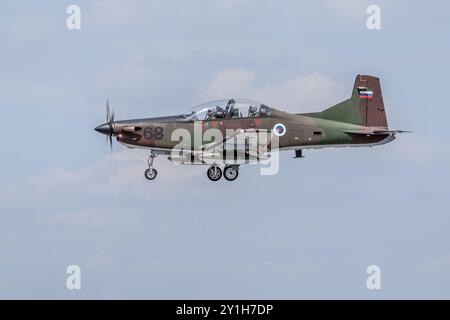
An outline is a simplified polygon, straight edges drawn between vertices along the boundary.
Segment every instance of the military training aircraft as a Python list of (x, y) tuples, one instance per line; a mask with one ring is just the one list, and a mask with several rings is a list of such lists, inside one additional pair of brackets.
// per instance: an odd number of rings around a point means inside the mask
[[(254, 163), (270, 157), (271, 151), (295, 150), (295, 158), (303, 158), (302, 150), (311, 148), (367, 146), (381, 145), (393, 141), (397, 133), (404, 132), (399, 130), (389, 131), (379, 78), (367, 75), (357, 75), (351, 97), (321, 112), (296, 114), (284, 112), (261, 103), (249, 100), (231, 99), (214, 101), (203, 104), (180, 115), (118, 121), (114, 121), (114, 112), (111, 112), (107, 101), (107, 122), (94, 129), (107, 136), (112, 147), (112, 137), (116, 138), (118, 142), (130, 148), (143, 148), (151, 150), (148, 162), (148, 168), (145, 172), (145, 178), (154, 181), (158, 172), (153, 167), (153, 159), (159, 155), (168, 155), (169, 160), (182, 164), (210, 164), (206, 174), (211, 181), (218, 181), (223, 175), (229, 182), (237, 179), (240, 164)], [(248, 139), (244, 138), (241, 149), (237, 150), (236, 142), (230, 143), (239, 135), (244, 134), (268, 132), (267, 147), (261, 151), (252, 152)], [(196, 143), (191, 137), (180, 147), (180, 136), (176, 134), (177, 128), (194, 135), (200, 131), (201, 139)], [(208, 129), (214, 129), (222, 135), (220, 139), (215, 135), (213, 139), (205, 136)], [(272, 138), (278, 138), (276, 145)]]

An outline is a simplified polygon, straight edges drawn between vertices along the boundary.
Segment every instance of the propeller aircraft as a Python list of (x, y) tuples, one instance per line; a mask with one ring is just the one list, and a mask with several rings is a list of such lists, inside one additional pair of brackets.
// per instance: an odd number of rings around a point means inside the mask
[[(111, 148), (113, 136), (120, 143), (130, 148), (144, 148), (150, 151), (145, 177), (149, 180), (154, 180), (158, 173), (153, 166), (154, 158), (160, 155), (168, 155), (168, 159), (179, 164), (210, 164), (206, 174), (211, 181), (219, 181), (223, 175), (227, 181), (233, 181), (238, 177), (240, 164), (255, 163), (270, 157), (271, 152), (293, 150), (296, 158), (303, 158), (303, 149), (335, 147), (368, 147), (381, 145), (393, 141), (397, 134), (405, 131), (389, 130), (379, 78), (368, 75), (357, 75), (350, 98), (320, 112), (308, 113), (289, 113), (252, 100), (230, 99), (208, 102), (179, 115), (138, 119), (116, 121), (107, 100), (106, 111), (106, 123), (94, 128), (98, 132), (107, 136)], [(268, 134), (266, 147), (253, 153), (247, 138), (243, 140), (243, 148), (237, 151), (236, 136), (262, 132)], [(180, 135), (176, 134), (180, 129), (194, 136), (180, 144)], [(206, 132), (214, 129), (221, 137), (208, 138)], [(200, 133), (200, 140), (196, 141), (197, 134)], [(273, 143), (275, 137), (277, 141)]]

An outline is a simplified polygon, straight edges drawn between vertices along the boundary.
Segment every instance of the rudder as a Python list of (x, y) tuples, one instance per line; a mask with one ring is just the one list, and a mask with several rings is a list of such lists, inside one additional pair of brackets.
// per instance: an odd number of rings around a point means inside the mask
[(368, 75), (357, 75), (355, 80), (351, 98), (340, 103), (332, 107), (314, 115), (314, 116), (325, 119), (338, 121), (365, 126), (388, 128), (380, 82), (379, 78)]

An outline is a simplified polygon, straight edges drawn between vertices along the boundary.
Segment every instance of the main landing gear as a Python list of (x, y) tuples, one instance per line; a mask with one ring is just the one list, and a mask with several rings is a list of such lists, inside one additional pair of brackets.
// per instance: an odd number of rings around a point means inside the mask
[(226, 165), (223, 170), (218, 166), (218, 165), (214, 164), (208, 168), (207, 173), (208, 178), (212, 181), (217, 181), (221, 179), (222, 175), (223, 175), (225, 179), (229, 181), (233, 181), (237, 179), (239, 172), (239, 166), (237, 165)]
[(158, 173), (156, 169), (153, 168), (153, 164), (154, 158), (158, 156), (158, 154), (157, 154), (152, 150), (148, 159), (148, 168), (149, 169), (145, 170), (145, 177), (149, 180), (154, 180), (157, 176)]
[[(212, 181), (216, 181), (221, 180), (222, 176), (229, 181), (233, 181), (237, 179), (239, 174), (239, 165), (225, 165), (222, 171), (220, 166), (216, 164), (212, 164), (207, 170), (207, 174), (208, 178)], [(151, 180), (155, 180), (158, 174), (157, 170), (153, 168), (153, 164), (154, 160), (160, 153), (156, 152), (152, 150), (149, 157), (147, 161), (148, 163), (148, 169), (146, 169), (144, 174), (146, 179)]]
[(213, 164), (215, 165), (212, 165), (208, 168), (207, 173), (208, 178), (212, 181), (219, 181), (222, 176), (222, 172), (221, 168), (217, 165)]

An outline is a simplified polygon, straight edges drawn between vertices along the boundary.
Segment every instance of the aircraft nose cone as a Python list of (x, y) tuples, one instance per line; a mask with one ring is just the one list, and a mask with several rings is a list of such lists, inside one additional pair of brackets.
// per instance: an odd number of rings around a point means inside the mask
[(103, 124), (95, 128), (95, 132), (96, 131), (102, 134), (106, 135), (110, 135), (112, 132), (111, 128), (110, 127), (106, 122), (105, 124)]

